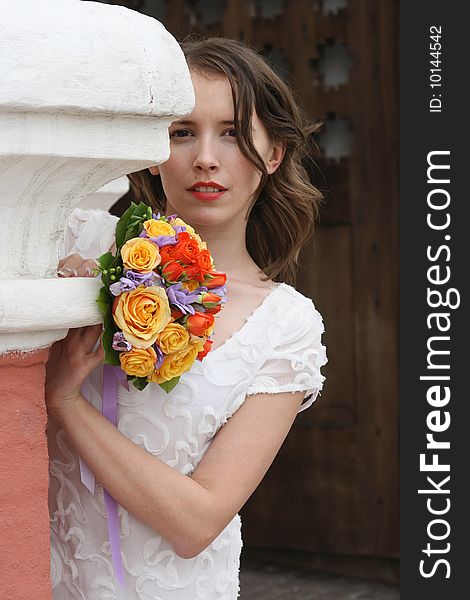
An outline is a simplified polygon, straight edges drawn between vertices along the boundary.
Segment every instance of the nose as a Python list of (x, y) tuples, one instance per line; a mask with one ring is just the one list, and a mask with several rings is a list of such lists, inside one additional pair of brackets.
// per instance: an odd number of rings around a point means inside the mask
[(216, 145), (215, 141), (209, 136), (201, 136), (196, 144), (195, 149), (196, 150), (193, 163), (193, 168), (198, 171), (204, 171), (213, 172), (217, 170), (220, 166)]

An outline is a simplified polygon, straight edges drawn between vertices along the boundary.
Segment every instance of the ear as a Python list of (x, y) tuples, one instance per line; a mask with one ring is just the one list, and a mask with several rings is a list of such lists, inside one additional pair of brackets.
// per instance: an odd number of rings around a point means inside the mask
[(156, 176), (159, 175), (159, 170), (158, 166), (151, 166), (153, 167), (149, 167), (149, 171), (152, 175)]
[(277, 169), (281, 163), (285, 154), (285, 144), (278, 143), (272, 146), (270, 155), (268, 160), (266, 164), (268, 175), (273, 174)]

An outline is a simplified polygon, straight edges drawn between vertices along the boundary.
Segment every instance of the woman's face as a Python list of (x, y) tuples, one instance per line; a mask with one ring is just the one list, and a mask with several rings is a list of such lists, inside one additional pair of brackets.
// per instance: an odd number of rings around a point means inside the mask
[[(261, 177), (252, 164), (243, 157), (237, 145), (233, 123), (234, 113), (231, 89), (228, 79), (224, 77), (210, 77), (192, 70), (191, 75), (195, 93), (195, 108), (190, 115), (172, 123), (169, 130), (171, 157), (157, 168), (150, 168), (153, 174), (159, 171), (167, 201), (166, 214), (176, 213), (195, 227), (220, 226), (246, 226), (246, 214)], [(252, 128), (254, 145), (267, 166), (268, 173), (274, 172), (283, 157), (282, 148), (272, 144), (263, 123), (253, 113)], [(214, 193), (205, 189), (204, 184), (221, 187), (221, 191)]]

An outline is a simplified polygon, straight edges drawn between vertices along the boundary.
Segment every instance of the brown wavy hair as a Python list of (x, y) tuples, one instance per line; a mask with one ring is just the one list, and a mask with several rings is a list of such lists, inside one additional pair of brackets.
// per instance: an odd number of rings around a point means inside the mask
[[(289, 87), (253, 48), (235, 39), (218, 37), (198, 38), (193, 35), (180, 43), (190, 68), (206, 75), (225, 75), (230, 83), (234, 105), (234, 125), (237, 143), (242, 155), (261, 173), (261, 181), (255, 193), (248, 215), (246, 234), (246, 244), (251, 257), (269, 279), (295, 284), (300, 251), (313, 232), (318, 217), (322, 194), (312, 183), (306, 169), (306, 162), (312, 161), (316, 147), (312, 136), (322, 124), (309, 122)], [(254, 146), (251, 128), (253, 107), (274, 143), (282, 143), (285, 147), (285, 155), (277, 170), (268, 176), (264, 162)], [(159, 211), (164, 212), (166, 200), (160, 177), (151, 175), (147, 169), (128, 175), (136, 199), (146, 202)]]

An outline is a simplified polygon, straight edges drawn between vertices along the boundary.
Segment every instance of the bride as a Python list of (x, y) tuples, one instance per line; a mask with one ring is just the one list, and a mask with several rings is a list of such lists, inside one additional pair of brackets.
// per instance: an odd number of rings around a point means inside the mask
[[(227, 274), (228, 301), (216, 318), (212, 349), (202, 362), (196, 361), (169, 395), (152, 382), (142, 391), (119, 388), (117, 428), (100, 414), (103, 350), (98, 343), (101, 326), (70, 330), (68, 336), (53, 346), (47, 368), (46, 397), (49, 418), (51, 555), (53, 600), (123, 598), (127, 600), (235, 600), (239, 593), (239, 562), (242, 544), (239, 511), (255, 490), (277, 454), (298, 413), (311, 405), (324, 384), (320, 369), (326, 362), (322, 319), (311, 300), (292, 288), (300, 249), (312, 231), (321, 195), (309, 180), (301, 163), (308, 151), (309, 134), (316, 126), (308, 126), (288, 87), (253, 49), (233, 39), (214, 38), (182, 43), (197, 99), (193, 113), (172, 123), (169, 130), (171, 153), (166, 163), (129, 176), (135, 195), (166, 214), (176, 213), (196, 230), (211, 250), (217, 269)], [(119, 521), (125, 588), (115, 582), (102, 489), (106, 489), (119, 504)], [(61, 275), (87, 276), (95, 263), (73, 254), (61, 261)], [(86, 462), (98, 480), (93, 496), (81, 482), (78, 455)], [(102, 212), (102, 225), (96, 219), (78, 235), (99, 235), (113, 217)], [(89, 390), (89, 399), (80, 394), (85, 382)]]

